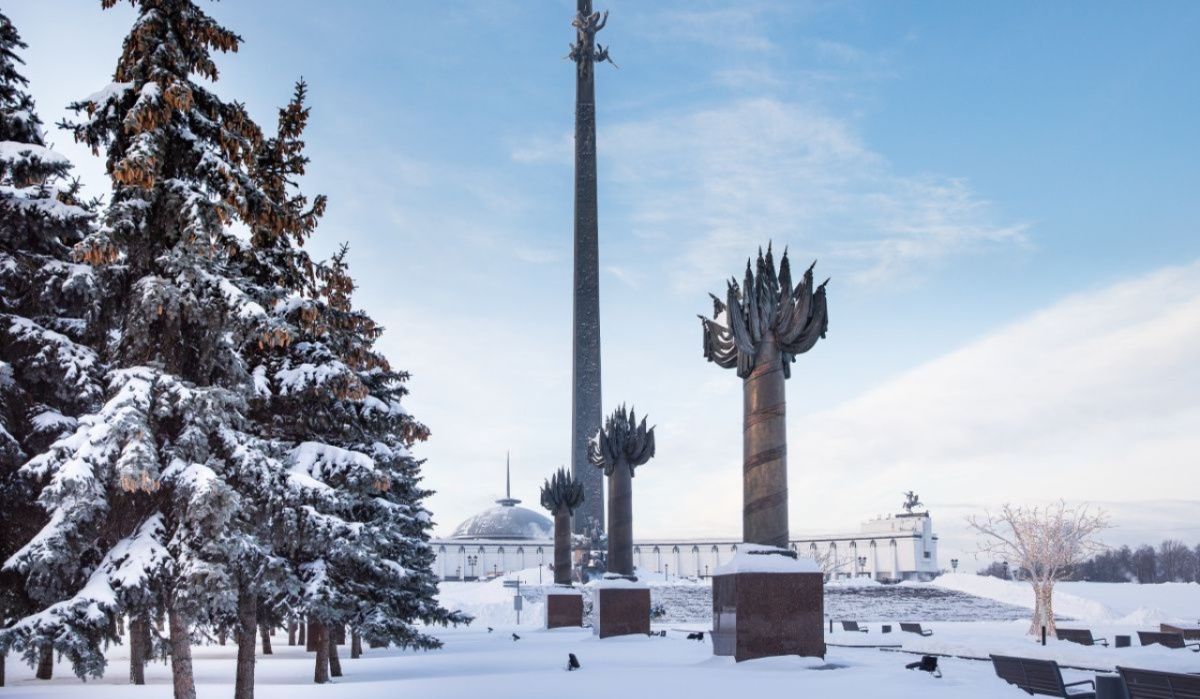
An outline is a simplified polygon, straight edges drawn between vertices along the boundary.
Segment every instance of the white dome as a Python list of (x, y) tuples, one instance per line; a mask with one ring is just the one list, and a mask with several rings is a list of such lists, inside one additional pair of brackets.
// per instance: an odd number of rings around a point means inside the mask
[(490, 508), (462, 522), (455, 530), (451, 538), (456, 539), (529, 540), (544, 540), (553, 538), (553, 522), (547, 517), (531, 510), (513, 505), (503, 504)]

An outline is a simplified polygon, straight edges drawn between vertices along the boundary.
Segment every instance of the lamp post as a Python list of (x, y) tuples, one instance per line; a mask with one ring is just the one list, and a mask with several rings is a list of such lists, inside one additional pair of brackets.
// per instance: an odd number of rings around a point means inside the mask
[(474, 555), (468, 555), (467, 560), (470, 570), (469, 577), (474, 578), (475, 576), (474, 572), (474, 568), (478, 560), (478, 556)]
[(456, 576), (454, 577), (460, 581), (462, 580), (461, 571), (461, 566), (456, 566)]
[(542, 583), (542, 575), (543, 563), (539, 562), (538, 566), (539, 572), (539, 585), (543, 584)]
[(1009, 564), (1006, 560), (1001, 562), (1002, 567), (1005, 581), (1010, 579)]
[(665, 579), (669, 579), (669, 564), (664, 564), (664, 577)]
[(494, 563), (494, 576), (492, 577), (497, 577), (498, 575), (498, 564)]
[(867, 560), (865, 556), (861, 556), (857, 558), (858, 567), (858, 571), (861, 576)]
[(709, 567), (706, 563), (705, 568), (705, 578), (707, 578), (709, 577), (708, 573)]
[(956, 573), (957, 569), (958, 563), (959, 562), (957, 558), (952, 558), (951, 561), (952, 571)]

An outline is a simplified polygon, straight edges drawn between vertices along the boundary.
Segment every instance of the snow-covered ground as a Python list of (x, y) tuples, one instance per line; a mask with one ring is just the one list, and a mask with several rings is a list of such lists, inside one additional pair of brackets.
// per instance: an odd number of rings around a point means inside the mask
[[(493, 583), (446, 583), (441, 592), (443, 603), (478, 615), (471, 627), (438, 631), (446, 646), (439, 651), (411, 652), (369, 649), (363, 659), (349, 660), (342, 652), (345, 675), (330, 686), (311, 685), (312, 656), (275, 638), (276, 655), (259, 659), (257, 696), (261, 699), (301, 699), (305, 697), (502, 697), (567, 693), (576, 697), (607, 697), (634, 692), (653, 696), (798, 695), (818, 697), (873, 696), (886, 686), (890, 697), (970, 697), (1016, 699), (1026, 695), (995, 677), (990, 663), (957, 658), (940, 658), (944, 678), (903, 669), (923, 652), (979, 657), (994, 653), (1053, 658), (1065, 665), (1109, 671), (1117, 664), (1200, 673), (1200, 654), (1157, 647), (1119, 649), (1081, 646), (1050, 640), (1044, 648), (1026, 635), (1028, 621), (934, 620), (909, 615), (935, 632), (931, 637), (881, 632), (881, 624), (902, 619), (870, 620), (868, 634), (833, 631), (826, 639), (831, 646), (826, 659), (775, 658), (738, 664), (711, 656), (711, 644), (685, 640), (687, 631), (708, 629), (704, 621), (655, 623), (655, 630), (667, 630), (667, 637), (596, 639), (588, 630), (542, 630), (541, 589), (534, 585), (521, 589), (526, 600), (519, 627), (512, 609), (512, 590)], [(1076, 619), (1071, 626), (1088, 626), (1100, 637), (1157, 628), (1158, 620), (1196, 621), (1200, 610), (1200, 585), (1114, 585), (1076, 583), (1064, 585), (1058, 604)], [(119, 697), (170, 697), (169, 672), (161, 663), (149, 667), (147, 687), (127, 686), (127, 650), (119, 646), (111, 651), (112, 666), (104, 679), (81, 685), (62, 664), (56, 668), (56, 679), (44, 683), (32, 679), (32, 670), (10, 659), (7, 688), (0, 689), (0, 697), (67, 697), (73, 699), (115, 699)], [(931, 584), (880, 586), (833, 585), (828, 588), (829, 598), (870, 590), (863, 599), (873, 606), (890, 590), (903, 597), (907, 588), (955, 593), (950, 599), (968, 598), (1018, 609), (1027, 606), (1028, 586), (970, 575), (946, 576)], [(232, 694), (235, 647), (210, 646), (196, 649), (196, 673), (200, 699), (224, 699)], [(691, 600), (707, 583), (651, 578), (646, 581), (662, 600), (679, 593)], [(579, 672), (566, 672), (567, 653), (575, 653), (583, 666)], [(1067, 681), (1091, 678), (1095, 672), (1066, 670)], [(940, 609), (979, 609), (956, 601)], [(899, 644), (902, 648), (883, 650), (867, 646)], [(524, 578), (536, 584), (536, 570)]]

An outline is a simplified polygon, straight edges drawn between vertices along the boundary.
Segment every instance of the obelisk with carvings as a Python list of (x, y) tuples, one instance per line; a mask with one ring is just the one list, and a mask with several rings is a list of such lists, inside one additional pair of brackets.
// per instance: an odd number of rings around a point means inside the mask
[(594, 70), (596, 63), (608, 60), (607, 50), (595, 42), (596, 33), (604, 27), (608, 13), (593, 12), (591, 0), (577, 0), (577, 14), (572, 23), (576, 31), (576, 41), (571, 45), (569, 56), (575, 64), (576, 74), (574, 220), (573, 359), (571, 473), (583, 485), (585, 501), (573, 517), (573, 531), (577, 534), (597, 534), (604, 531), (603, 481), (599, 471), (590, 465), (588, 450), (589, 442), (601, 428), (602, 419), (598, 268), (598, 220)]

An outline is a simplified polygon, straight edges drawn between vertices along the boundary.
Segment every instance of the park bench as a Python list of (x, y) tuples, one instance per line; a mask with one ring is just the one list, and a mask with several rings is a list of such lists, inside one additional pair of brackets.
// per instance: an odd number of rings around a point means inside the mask
[[(994, 655), (990, 655), (997, 676), (1031, 695), (1038, 694), (1042, 695), (1075, 699), (1095, 699), (1095, 680), (1087, 680), (1071, 683), (1064, 683), (1060, 669), (1056, 661)], [(1091, 691), (1069, 689), (1086, 684), (1093, 686)]]
[(1130, 699), (1200, 699), (1200, 676), (1149, 670), (1118, 667), (1117, 669), (1123, 679)]
[(842, 621), (841, 623), (843, 631), (856, 632), (868, 633), (869, 630), (865, 628), (860, 628), (856, 621)]
[(1169, 648), (1176, 649), (1190, 648), (1195, 652), (1200, 652), (1200, 643), (1186, 643), (1182, 634), (1178, 633), (1171, 633), (1138, 631), (1139, 640), (1142, 646), (1158, 644)]
[(902, 623), (899, 624), (901, 631), (915, 633), (922, 636), (930, 636), (933, 634), (932, 630), (926, 630), (922, 628), (921, 624), (917, 623)]
[(1056, 629), (1056, 635), (1057, 639), (1087, 646), (1093, 646), (1099, 643), (1105, 647), (1108, 647), (1108, 642), (1106, 638), (1095, 639), (1089, 629), (1066, 629), (1060, 627)]
[(1181, 633), (1186, 641), (1200, 641), (1200, 624), (1192, 625), (1174, 623), (1176, 624), (1162, 623), (1160, 626), (1160, 631), (1166, 633)]

